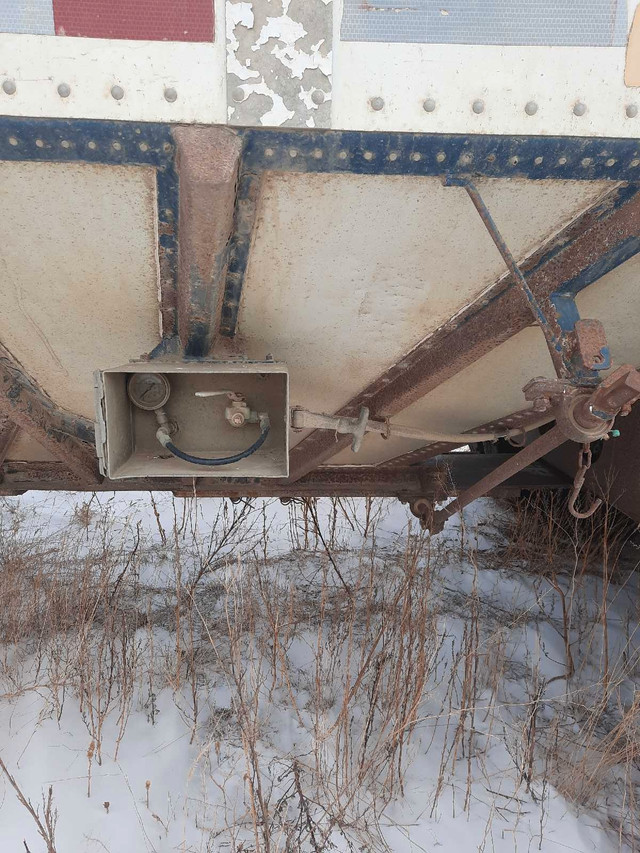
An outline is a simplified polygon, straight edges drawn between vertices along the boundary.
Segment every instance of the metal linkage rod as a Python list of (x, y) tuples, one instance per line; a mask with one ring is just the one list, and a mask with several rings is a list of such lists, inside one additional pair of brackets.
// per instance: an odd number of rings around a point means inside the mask
[(458, 186), (465, 189), (511, 274), (524, 294), (534, 317), (543, 332), (558, 378), (569, 378), (571, 374), (565, 361), (562, 342), (552, 329), (549, 319), (527, 282), (481, 196), (476, 186), (469, 179), (446, 176), (445, 186)]

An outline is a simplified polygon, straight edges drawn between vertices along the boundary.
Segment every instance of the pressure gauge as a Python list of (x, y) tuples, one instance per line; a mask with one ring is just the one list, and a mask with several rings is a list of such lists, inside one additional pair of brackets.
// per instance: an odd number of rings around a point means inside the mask
[(170, 397), (170, 385), (166, 376), (158, 373), (134, 373), (129, 378), (127, 388), (129, 398), (135, 405), (141, 409), (150, 411), (158, 409), (164, 406)]

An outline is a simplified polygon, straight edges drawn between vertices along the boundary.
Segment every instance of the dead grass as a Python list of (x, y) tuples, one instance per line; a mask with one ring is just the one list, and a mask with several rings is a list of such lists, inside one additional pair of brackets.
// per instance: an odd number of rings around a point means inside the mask
[[(469, 811), (492, 739), (503, 736), (521, 789), (543, 808), (550, 784), (577, 807), (595, 810), (632, 850), (639, 845), (638, 800), (640, 789), (640, 703), (633, 687), (640, 679), (637, 636), (639, 611), (610, 643), (607, 610), (630, 574), (620, 557), (631, 532), (627, 523), (611, 512), (581, 527), (571, 526), (552, 498), (518, 502), (496, 552), (479, 553), (472, 531), (465, 531), (453, 557), (450, 543), (439, 547), (425, 534), (409, 529), (400, 544), (380, 545), (381, 502), (333, 501), (321, 516), (315, 501), (289, 504), (290, 553), (273, 557), (267, 515), (248, 504), (222, 503), (215, 519), (201, 530), (196, 501), (174, 504), (172, 523), (165, 527), (156, 503), (152, 507), (159, 537), (151, 538), (135, 514), (116, 525), (112, 512), (93, 499), (76, 509), (61, 532), (40, 534), (7, 502), (0, 531), (0, 697), (9, 702), (24, 691), (37, 690), (60, 721), (67, 701), (78, 703), (87, 731), (87, 793), (90, 797), (92, 765), (101, 764), (105, 750), (116, 759), (131, 713), (142, 708), (151, 726), (158, 720), (157, 696), (168, 690), (225, 806), (207, 830), (212, 843), (224, 838), (235, 851), (326, 851), (339, 836), (352, 850), (383, 850), (378, 824), (388, 805), (405, 797), (407, 772), (417, 750), (439, 750), (439, 772), (427, 807), (434, 816), (443, 805), (443, 794), (464, 768), (463, 811)], [(535, 604), (506, 606), (480, 590), (479, 574), (496, 568), (530, 572)], [(271, 745), (270, 708), (285, 708), (294, 715), (308, 748), (280, 755)], [(540, 650), (529, 644), (542, 618), (555, 626), (564, 656), (557, 676), (543, 676)], [(446, 580), (456, 561), (472, 573), (469, 589), (449, 588)], [(49, 849), (54, 852), (55, 814), (52, 791), (43, 805), (44, 827), (51, 823)], [(213, 688), (223, 685), (229, 690), (229, 707), (216, 706)], [(594, 574), (600, 578), (599, 601), (590, 600)], [(105, 742), (106, 721), (115, 722), (115, 735)], [(41, 816), (19, 792), (34, 821)], [(525, 684), (526, 695), (514, 697), (514, 684)], [(16, 789), (10, 768), (0, 763), (0, 769)], [(238, 801), (237, 780), (241, 778), (245, 795)], [(169, 819), (157, 817), (168, 834)]]

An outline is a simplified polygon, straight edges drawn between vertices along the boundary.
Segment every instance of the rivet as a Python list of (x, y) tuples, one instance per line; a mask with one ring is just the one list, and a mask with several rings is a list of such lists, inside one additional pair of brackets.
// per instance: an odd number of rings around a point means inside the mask
[(36, 147), (41, 148), (45, 147), (44, 146), (44, 144), (43, 140), (38, 138), (38, 139), (35, 140)]
[(339, 159), (344, 160), (347, 158), (347, 151), (341, 150), (338, 155)]
[(565, 157), (560, 157), (557, 162), (559, 166), (564, 166), (567, 162), (567, 158)]
[(481, 114), (485, 108), (485, 104), (483, 100), (479, 99), (474, 101), (472, 105), (472, 109), (475, 114)]
[(118, 151), (121, 150), (122, 146), (120, 142), (118, 141), (114, 141), (112, 144), (113, 149)]
[(586, 157), (581, 160), (582, 166), (587, 167), (592, 165), (593, 161), (593, 159), (589, 157)]
[(534, 164), (537, 165), (541, 165), (543, 162), (543, 157), (539, 156), (534, 159)]
[(145, 152), (149, 150), (149, 145), (145, 142), (141, 142), (139, 145), (139, 149), (143, 152)]
[(58, 95), (62, 98), (66, 98), (70, 96), (71, 92), (71, 88), (69, 84), (63, 82), (57, 85), (57, 89)]
[(266, 157), (271, 157), (274, 155), (274, 151), (272, 148), (268, 147), (266, 149), (265, 147), (264, 153)]
[(429, 112), (429, 113), (434, 111), (436, 107), (435, 99), (431, 98), (427, 98), (423, 103), (423, 107), (424, 111)]
[(311, 99), (314, 104), (319, 105), (323, 104), (325, 100), (325, 93), (320, 89), (315, 89), (311, 95)]
[(419, 152), (415, 152), (411, 154), (411, 160), (415, 162), (417, 162), (421, 160), (421, 155)]
[(587, 109), (586, 105), (581, 102), (576, 102), (573, 107), (573, 111), (574, 115), (579, 117), (584, 115), (586, 113)]
[(444, 162), (446, 158), (446, 154), (441, 151), (437, 153), (436, 158), (436, 162), (440, 163)]
[(14, 80), (10, 79), (5, 79), (2, 84), (2, 88), (5, 94), (10, 95), (15, 94), (16, 90), (16, 85)]
[(492, 163), (495, 162), (496, 158), (496, 155), (492, 153), (491, 152), (488, 156), (487, 154), (487, 161)]
[(469, 153), (466, 153), (460, 156), (460, 163), (463, 165), (469, 165), (473, 160), (473, 155)]
[(233, 88), (231, 95), (232, 99), (236, 102), (242, 102), (245, 98), (245, 94), (244, 89), (240, 86)]
[(298, 152), (297, 149), (292, 148), (289, 150), (289, 154), (291, 158), (293, 158), (297, 157)]
[(534, 101), (530, 101), (526, 103), (524, 110), (527, 115), (532, 116), (536, 114), (538, 110), (538, 104)]
[(18, 144), (18, 140), (16, 137), (12, 136), (11, 135), (8, 139), (9, 144), (13, 146), (17, 146)]
[(381, 111), (384, 107), (384, 100), (380, 97), (372, 97), (369, 102), (371, 107), (374, 111)]
[(170, 143), (166, 142), (163, 145), (163, 150), (166, 154), (172, 152), (173, 148), (173, 147)]
[(176, 101), (178, 96), (177, 91), (174, 87), (168, 87), (164, 89), (164, 97), (167, 102), (172, 103)]
[(116, 84), (112, 86), (110, 91), (111, 95), (115, 100), (119, 100), (123, 99), (124, 95), (124, 90), (121, 86)]
[(61, 143), (60, 143), (63, 148), (67, 149), (71, 147), (71, 142), (70, 144), (69, 140), (62, 140)]
[(638, 108), (636, 104), (628, 104), (625, 111), (628, 118), (635, 118), (638, 114)]
[(634, 168), (639, 166), (640, 164), (640, 160), (638, 159), (634, 159), (630, 162), (630, 166)]
[(370, 161), (373, 159), (373, 152), (369, 151), (365, 151), (363, 155), (365, 160)]
[(514, 166), (518, 164), (519, 160), (520, 159), (516, 156), (512, 156), (509, 160), (510, 165)]
[(314, 158), (318, 159), (322, 159), (323, 154), (322, 150), (320, 148), (316, 148), (315, 150), (314, 148), (313, 154)]
[(390, 152), (388, 156), (389, 161), (396, 161), (398, 157), (398, 152), (393, 151), (395, 152)]
[(605, 165), (608, 167), (612, 167), (614, 164), (615, 166), (616, 161), (614, 158), (610, 158), (606, 161)]
[(92, 140), (88, 142), (87, 145), (89, 149), (94, 150), (97, 148), (97, 145), (95, 141)]

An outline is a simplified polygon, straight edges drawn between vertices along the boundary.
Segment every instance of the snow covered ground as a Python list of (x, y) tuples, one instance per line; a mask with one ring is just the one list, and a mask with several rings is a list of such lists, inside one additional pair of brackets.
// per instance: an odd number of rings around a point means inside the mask
[(614, 571), (599, 552), (588, 566), (567, 554), (532, 558), (512, 545), (513, 511), (490, 500), (479, 501), (430, 540), (398, 502), (319, 501), (316, 505), (173, 500), (170, 496), (29, 494), (3, 500), (0, 515), (0, 851), (68, 852), (119, 851), (399, 851), (614, 851), (635, 849), (640, 841), (640, 651), (638, 578), (627, 565)]

